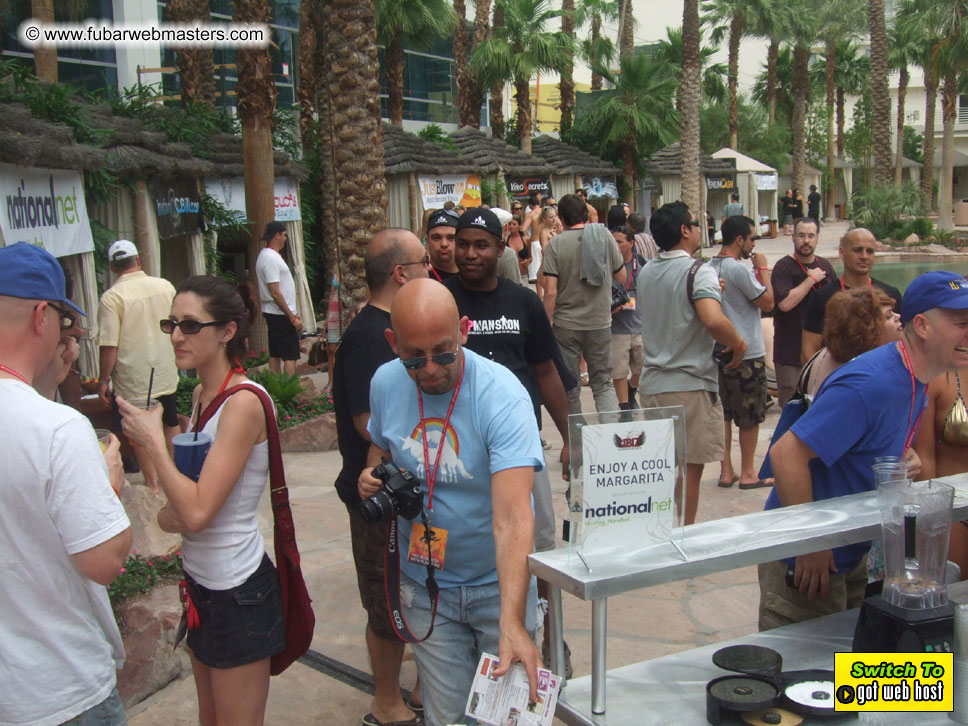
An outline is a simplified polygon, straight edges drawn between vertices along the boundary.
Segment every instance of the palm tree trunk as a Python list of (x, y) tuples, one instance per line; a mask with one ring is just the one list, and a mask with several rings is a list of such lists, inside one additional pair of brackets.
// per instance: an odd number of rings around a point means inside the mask
[[(499, 139), (504, 139), (504, 127), (505, 121), (503, 111), (503, 107), (504, 101), (503, 96), (504, 82), (495, 84), (490, 90), (489, 115), (489, 120), (493, 137)], [(504, 13), (503, 6), (495, 2), (492, 23), (492, 29), (496, 29), (504, 26)]]
[(315, 58), (317, 43), (316, 21), (313, 0), (302, 0), (300, 7), (299, 57), (300, 76), (297, 94), (300, 115), (299, 121), (303, 158), (309, 157), (313, 149), (313, 128), (316, 109), (317, 82)]
[(634, 21), (632, 7), (632, 0), (624, 0), (623, 17), (621, 28), (620, 47), (620, 55), (625, 56), (631, 56), (634, 52)]
[[(469, 72), (466, 77), (466, 81), (468, 89), (465, 97), (466, 107), (462, 112), (467, 124), (477, 128), (481, 126), (481, 110), (484, 98), (484, 91), (477, 77), (473, 72)], [(474, 25), (470, 52), (486, 40), (489, 33), (491, 0), (477, 0)], [(465, 125), (463, 119), (461, 125)]]
[(794, 47), (793, 56), (793, 87), (794, 103), (792, 137), (792, 186), (797, 190), (803, 191), (805, 178), (805, 132), (806, 98), (809, 86), (808, 65), (810, 54), (810, 46), (802, 42), (798, 42)]
[(403, 99), (404, 87), (403, 78), (405, 63), (403, 45), (403, 36), (399, 33), (394, 33), (385, 50), (385, 72), (388, 95), (388, 116), (392, 125), (402, 126), (403, 116)]
[(624, 201), (628, 203), (633, 210), (635, 207), (635, 175), (634, 164), (636, 152), (634, 144), (628, 141), (623, 141), (621, 145), (621, 153), (623, 165), (623, 173)]
[(874, 161), (875, 181), (876, 185), (888, 185), (891, 181), (891, 169), (890, 146), (883, 141), (890, 138), (890, 97), (888, 91), (888, 75), (887, 38), (885, 20), (884, 0), (868, 0), (868, 8), (870, 31), (871, 84), (873, 112), (873, 128), (874, 138), (882, 141), (874, 144)]
[(519, 76), (515, 78), (515, 87), (516, 93), (515, 98), (517, 106), (517, 117), (520, 143), (522, 151), (528, 154), (531, 154), (531, 129), (532, 125), (529, 89), (529, 79)]
[(738, 65), (741, 39), (743, 32), (743, 15), (738, 7), (733, 13), (730, 24), (728, 50), (728, 74), (729, 106), (728, 115), (730, 148), (738, 150)]
[(465, 0), (454, 0), (454, 8), (457, 18), (453, 43), (453, 49), (455, 60), (455, 76), (457, 87), (457, 107), (461, 126), (469, 125), (470, 121), (466, 120), (465, 111), (468, 105), (467, 95), (470, 91), (468, 78), (470, 74), (468, 63), (470, 44), (466, 23), (466, 7)]
[[(333, 266), (339, 263), (339, 233), (337, 203), (339, 195), (333, 151), (334, 143), (333, 117), (329, 83), (322, 80), (328, 78), (332, 63), (329, 51), (332, 32), (331, 23), (324, 21), (328, 16), (321, 12), (316, 15), (317, 41), (314, 59), (315, 76), (322, 81), (317, 86), (316, 102), (319, 130), (317, 139), (320, 170), (320, 235), (324, 250), (321, 256), (324, 267), (322, 272), (321, 299), (328, 301), (331, 291), (331, 282), (334, 271)], [(326, 10), (329, 0), (321, 0), (321, 11)]]
[(681, 148), (681, 199), (690, 209), (699, 215), (701, 174), (700, 165), (700, 130), (699, 126), (701, 71), (699, 25), (699, 0), (684, 0), (682, 34), (682, 72), (678, 94), (682, 102), (682, 115), (680, 140)]
[(843, 158), (845, 151), (845, 94), (843, 88), (838, 86), (836, 90), (837, 144), (837, 156)]
[(940, 230), (950, 231), (954, 229), (952, 214), (953, 190), (954, 127), (957, 116), (957, 77), (953, 72), (945, 75), (942, 92), (943, 126), (942, 157), (942, 165), (939, 180), (939, 188), (938, 209), (939, 215), (938, 226)]
[[(176, 48), (176, 65), (179, 69), (180, 95), (183, 106), (200, 103), (214, 109), (215, 104), (215, 86), (213, 53), (210, 47), (186, 47)], [(211, 18), (209, 3), (204, 0), (171, 0), (168, 4), (169, 17), (172, 22), (187, 23), (209, 23)]]
[(937, 100), (938, 82), (937, 76), (928, 63), (929, 67), (924, 69), (925, 96), (926, 95), (925, 107), (923, 141), (923, 161), (921, 182), (925, 214), (933, 210), (933, 179), (935, 136), (935, 112)]
[[(55, 45), (43, 45), (34, 49), (35, 75), (41, 80), (56, 84), (58, 80), (58, 72), (57, 49)], [(55, 20), (53, 0), (30, 0), (30, 14), (36, 20), (52, 24)]]
[(334, 131), (333, 155), (338, 191), (337, 203), (342, 275), (340, 301), (347, 315), (366, 298), (367, 290), (364, 274), (364, 254), (372, 235), (387, 226), (387, 209), (384, 150), (380, 120), (378, 66), (373, 0), (330, 0), (332, 32), (328, 34), (331, 44), (332, 71), (329, 79)]
[(778, 56), (779, 42), (776, 37), (771, 37), (768, 49), (767, 64), (767, 84), (768, 116), (770, 125), (776, 122), (777, 73), (776, 68)]
[(825, 212), (823, 216), (828, 219), (833, 218), (835, 212), (834, 201), (835, 147), (836, 143), (835, 134), (835, 123), (833, 110), (836, 98), (835, 72), (836, 60), (836, 39), (832, 34), (826, 39), (825, 58), (825, 69), (827, 116), (827, 159), (828, 177), (823, 185), (824, 189)]
[(899, 73), (898, 94), (897, 123), (897, 137), (895, 163), (895, 184), (899, 189), (902, 184), (903, 174), (903, 136), (905, 117), (906, 90), (910, 79), (909, 72), (907, 66), (903, 65), (900, 69)]
[[(561, 68), (559, 89), (560, 93), (560, 133), (567, 133), (572, 128), (575, 99), (575, 89), (573, 77), (573, 62), (571, 54), (568, 53), (568, 62)], [(574, 0), (562, 0), (561, 10), (562, 14), (562, 32), (574, 41)]]
[[(592, 16), (591, 31), (591, 41), (592, 47), (596, 47), (601, 31), (601, 17), (597, 14)], [(591, 90), (596, 91), (601, 90), (603, 82), (602, 76), (592, 72), (591, 79)]]

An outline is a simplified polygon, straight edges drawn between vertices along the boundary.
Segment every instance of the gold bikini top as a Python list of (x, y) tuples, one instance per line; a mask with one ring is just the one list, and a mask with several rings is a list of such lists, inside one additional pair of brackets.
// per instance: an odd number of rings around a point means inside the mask
[(957, 390), (957, 396), (944, 421), (941, 439), (945, 443), (962, 446), (968, 446), (968, 410), (961, 390), (959, 373), (955, 371)]

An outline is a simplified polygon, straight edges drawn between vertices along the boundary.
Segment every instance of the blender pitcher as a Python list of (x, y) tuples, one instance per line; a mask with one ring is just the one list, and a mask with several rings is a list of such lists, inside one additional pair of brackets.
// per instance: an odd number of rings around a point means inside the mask
[(951, 486), (934, 481), (912, 482), (908, 480), (882, 482), (877, 491), (881, 515), (885, 560), (885, 575), (882, 596), (887, 602), (903, 608), (918, 609), (940, 607), (947, 603), (945, 573), (952, 516), (954, 490)]

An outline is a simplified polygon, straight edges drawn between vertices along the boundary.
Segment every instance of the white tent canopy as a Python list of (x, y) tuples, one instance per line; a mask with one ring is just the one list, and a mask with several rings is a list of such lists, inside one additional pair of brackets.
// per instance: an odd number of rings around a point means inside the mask
[(725, 147), (715, 152), (711, 156), (718, 159), (731, 159), (735, 161), (737, 175), (736, 188), (740, 198), (740, 203), (746, 208), (748, 216), (760, 223), (765, 220), (774, 219), (778, 205), (778, 171), (772, 167), (729, 147)]

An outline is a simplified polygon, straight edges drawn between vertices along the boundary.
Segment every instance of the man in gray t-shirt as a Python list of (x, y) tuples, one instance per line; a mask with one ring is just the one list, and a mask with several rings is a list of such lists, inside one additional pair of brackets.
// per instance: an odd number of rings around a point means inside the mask
[[(626, 273), (619, 247), (604, 225), (587, 224), (588, 214), (586, 205), (580, 197), (572, 194), (563, 196), (558, 205), (558, 213), (567, 230), (549, 240), (544, 253), (543, 264), (545, 287), (543, 301), (566, 365), (576, 377), (580, 377), (580, 361), (584, 356), (597, 412), (617, 411), (618, 403), (612, 383), (612, 368), (610, 338), (611, 278), (625, 285)], [(570, 414), (581, 413), (580, 387), (576, 387), (568, 393)]]
[(739, 201), (740, 198), (738, 193), (733, 192), (731, 196), (731, 201), (724, 206), (721, 221), (725, 222), (729, 217), (741, 215), (745, 215), (745, 208)]
[[(650, 219), (650, 230), (661, 252), (640, 271), (637, 286), (638, 298), (643, 310), (655, 312), (643, 318), (642, 335), (646, 363), (640, 383), (642, 407), (684, 406), (686, 422), (686, 495), (684, 511), (684, 525), (695, 522), (698, 505), (699, 487), (704, 464), (723, 459), (722, 408), (719, 401), (717, 368), (712, 356), (715, 340), (732, 350), (729, 368), (739, 367), (745, 354), (746, 344), (722, 310), (718, 276), (711, 266), (696, 263), (692, 256), (700, 247), (700, 221), (681, 201), (661, 206)], [(694, 276), (690, 291), (690, 273)]]
[[(635, 242), (634, 233), (630, 226), (622, 225), (612, 230), (612, 234), (619, 246), (624, 262), (627, 278), (625, 285), (612, 280), (612, 298), (611, 349), (613, 382), (620, 410), (637, 409), (636, 395), (644, 362), (641, 331), (642, 321), (642, 310), (637, 300), (637, 289), (636, 285), (638, 274), (645, 262), (634, 250)], [(624, 303), (614, 306), (618, 296), (626, 298)]]
[[(772, 480), (760, 480), (753, 465), (759, 425), (764, 420), (768, 396), (765, 363), (765, 345), (761, 324), (761, 311), (770, 312), (774, 305), (772, 285), (765, 255), (752, 252), (755, 245), (755, 222), (747, 217), (738, 215), (727, 218), (722, 226), (724, 240), (721, 252), (710, 263), (718, 272), (723, 284), (722, 303), (723, 311), (748, 344), (744, 359), (738, 367), (729, 369), (719, 364), (719, 391), (722, 399), (725, 424), (725, 452), (721, 467), (719, 486), (729, 487), (738, 480), (741, 490), (772, 486)], [(740, 476), (735, 475), (731, 455), (731, 423), (737, 425), (741, 457)], [(752, 258), (753, 266), (743, 262)]]

